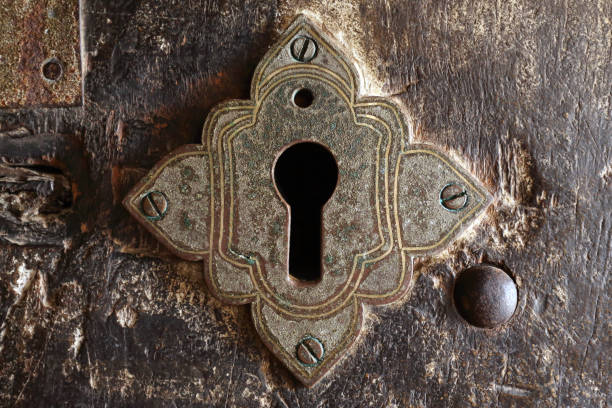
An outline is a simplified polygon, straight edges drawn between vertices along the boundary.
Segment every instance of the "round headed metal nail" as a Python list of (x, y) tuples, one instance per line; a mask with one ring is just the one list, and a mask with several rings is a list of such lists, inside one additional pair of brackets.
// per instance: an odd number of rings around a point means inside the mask
[(485, 328), (493, 328), (506, 322), (513, 316), (518, 300), (518, 291), (515, 283), (509, 275), (501, 269), (490, 265), (475, 265), (461, 272), (456, 279), (454, 289), (454, 302), (458, 312), (467, 322), (475, 326)]

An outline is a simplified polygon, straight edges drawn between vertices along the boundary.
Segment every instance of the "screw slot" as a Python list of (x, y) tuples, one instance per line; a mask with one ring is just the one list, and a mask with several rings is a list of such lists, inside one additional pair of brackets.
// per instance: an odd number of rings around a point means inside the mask
[(318, 52), (318, 46), (315, 40), (307, 36), (299, 35), (292, 42), (290, 48), (290, 52), (293, 59), (299, 62), (307, 63), (314, 59)]
[(306, 336), (296, 345), (296, 358), (301, 365), (307, 367), (314, 367), (319, 365), (323, 360), (325, 356), (325, 349), (323, 343), (318, 339), (312, 336)]
[(453, 182), (445, 185), (440, 191), (439, 196), (440, 205), (445, 209), (451, 212), (458, 212), (462, 210), (467, 207), (469, 200), (469, 196), (467, 190), (461, 185), (457, 183)]
[(56, 58), (47, 58), (41, 65), (41, 74), (44, 80), (48, 82), (53, 83), (59, 81), (63, 74), (63, 67), (60, 61)]
[(293, 103), (297, 106), (301, 108), (306, 108), (312, 105), (314, 99), (314, 95), (310, 89), (302, 88), (295, 91), (293, 95)]
[(150, 191), (145, 194), (141, 199), (141, 210), (143, 214), (148, 220), (153, 221), (158, 221), (164, 218), (167, 212), (168, 208), (168, 200), (164, 193), (157, 191)]

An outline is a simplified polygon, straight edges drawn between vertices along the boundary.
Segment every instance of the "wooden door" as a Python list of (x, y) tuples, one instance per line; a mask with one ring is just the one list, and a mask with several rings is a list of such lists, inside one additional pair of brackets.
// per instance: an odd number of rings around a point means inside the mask
[[(4, 57), (0, 119), (0, 406), (317, 407), (453, 407), (474, 406), (603, 407), (610, 404), (610, 271), (612, 267), (612, 110), (612, 4), (606, 0), (577, 2), (403, 1), (254, 1), (38, 0), (27, 3), (1, 0), (0, 63)], [(404, 109), (416, 142), (429, 143), (464, 160), (463, 166), (482, 181), (496, 198), (480, 223), (440, 255), (418, 258), (408, 295), (390, 307), (372, 309), (366, 314), (364, 331), (346, 358), (313, 388), (303, 387), (258, 339), (247, 306), (227, 306), (213, 298), (204, 283), (200, 263), (177, 259), (131, 218), (120, 203), (127, 192), (164, 155), (183, 144), (199, 142), (206, 113), (225, 99), (248, 99), (251, 77), (258, 62), (297, 14), (303, 14), (339, 44), (360, 69), (366, 94), (393, 96)], [(467, 267), (482, 263), (498, 266), (512, 277), (518, 288), (518, 307), (510, 322), (487, 331), (469, 325), (458, 315), (453, 302), (454, 278)], [(59, 54), (60, 66), (44, 65)]]

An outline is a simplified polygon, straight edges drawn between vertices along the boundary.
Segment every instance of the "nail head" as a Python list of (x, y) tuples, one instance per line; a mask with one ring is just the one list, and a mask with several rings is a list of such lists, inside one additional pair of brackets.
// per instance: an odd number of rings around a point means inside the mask
[(517, 305), (518, 295), (516, 284), (508, 274), (501, 269), (491, 265), (475, 265), (461, 272), (455, 281), (454, 294), (454, 300), (458, 313), (469, 323), (475, 326), (485, 328), (492, 328), (507, 322), (513, 315)]

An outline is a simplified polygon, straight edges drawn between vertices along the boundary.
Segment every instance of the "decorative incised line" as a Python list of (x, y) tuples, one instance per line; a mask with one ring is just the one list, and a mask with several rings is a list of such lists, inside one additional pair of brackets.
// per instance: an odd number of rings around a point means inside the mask
[[(283, 50), (286, 45), (297, 32), (303, 29), (310, 36), (315, 40), (328, 52), (338, 60), (349, 77), (351, 81), (350, 87), (351, 91), (350, 94), (353, 99), (355, 95), (355, 82), (356, 82), (353, 71), (349, 67), (342, 57), (331, 48), (317, 33), (312, 31), (309, 27), (301, 26), (297, 26), (294, 30), (287, 34), (281, 43), (277, 47), (277, 51), (272, 55), (261, 63), (261, 68), (256, 79), (254, 78), (256, 100), (258, 98), (260, 87), (263, 84), (262, 77), (270, 61), (277, 57), (279, 53)], [(267, 75), (272, 77), (272, 74)]]
[[(215, 110), (206, 122), (203, 131), (202, 142), (206, 144), (208, 153), (209, 163), (210, 202), (211, 225), (209, 235), (209, 248), (214, 248), (214, 242), (215, 220), (214, 214), (215, 200), (215, 191), (214, 160), (212, 152), (212, 143), (213, 133), (210, 126), (216, 125), (218, 117), (223, 113), (227, 113), (228, 111), (243, 110), (252, 112), (255, 106), (247, 105), (242, 106), (227, 106)], [(213, 273), (213, 257), (211, 253), (208, 260), (208, 270), (211, 284), (215, 285), (217, 292), (230, 299), (257, 299), (257, 293), (241, 294), (234, 294), (230, 295), (226, 292), (222, 291), (215, 280)], [(225, 127), (229, 127), (235, 125), (235, 120)], [(245, 119), (251, 116), (246, 114), (239, 119)], [(221, 226), (224, 223), (220, 222)]]
[[(408, 290), (415, 254), (438, 248), (488, 201), (488, 195), (464, 170), (427, 145), (410, 145), (412, 128), (406, 126), (399, 109), (388, 98), (370, 97), (360, 99), (358, 71), (309, 25), (305, 17), (298, 17), (291, 28), (259, 64), (251, 84), (251, 101), (232, 101), (218, 105), (207, 115), (202, 134), (202, 147), (184, 146), (156, 165), (123, 202), (145, 227), (161, 237), (178, 255), (188, 259), (199, 258), (190, 254), (207, 255), (205, 278), (212, 292), (227, 302), (235, 304), (252, 303), (251, 310), (255, 328), (266, 345), (307, 385), (312, 385), (337, 362), (357, 336), (362, 326), (364, 304), (384, 304), (397, 299)], [(325, 143), (337, 157), (336, 174), (354, 176), (356, 183), (342, 183), (325, 220), (334, 219), (326, 236), (331, 241), (317, 241), (328, 249), (317, 256), (324, 257), (325, 274), (318, 285), (290, 285), (278, 255), (289, 250), (288, 240), (282, 242), (278, 235), (289, 231), (278, 219), (283, 201), (282, 196), (273, 196), (276, 170), (267, 168), (277, 150), (301, 141)], [(404, 209), (405, 200), (426, 200), (426, 214), (439, 222), (431, 232), (426, 223), (415, 225), (421, 236), (416, 240), (401, 227), (418, 216), (414, 201)], [(207, 235), (183, 244), (208, 249), (204, 251), (188, 250), (173, 240), (192, 235), (209, 226)], [(306, 92), (315, 103), (311, 111), (299, 110), (311, 105), (300, 103), (295, 95)], [(260, 117), (259, 113), (277, 121), (286, 115), (284, 108), (288, 109), (287, 120), (292, 120), (291, 129)], [(323, 121), (312, 130), (310, 111)], [(198, 187), (199, 180), (206, 182), (207, 174), (210, 191), (206, 204), (206, 187)], [(424, 246), (414, 247), (404, 246), (402, 239)], [(400, 197), (400, 182), (410, 190)], [(348, 245), (343, 227), (351, 226)], [(173, 202), (168, 216), (169, 199), (159, 190), (163, 190)], [(252, 222), (262, 223), (263, 231), (253, 227)], [(179, 170), (183, 180), (173, 184)], [(345, 212), (354, 203), (357, 211)], [(276, 99), (293, 95), (285, 101)], [(429, 238), (425, 231), (436, 234)], [(445, 185), (439, 192), (435, 186)], [(170, 166), (174, 169), (162, 174)]]
[[(430, 150), (420, 149), (416, 149), (401, 153), (396, 164), (396, 171), (394, 191), (394, 205), (396, 220), (396, 226), (398, 234), (398, 240), (400, 248), (404, 251), (421, 251), (435, 248), (440, 245), (449, 238), (452, 233), (468, 218), (483, 205), (486, 200), (485, 196), (475, 187), (458, 171), (444, 158), (435, 152)], [(402, 156), (410, 154), (419, 154), (421, 153), (432, 155), (444, 163), (467, 185), (480, 197), (480, 201), (465, 214), (443, 237), (434, 244), (420, 247), (404, 247), (402, 242), (401, 231), (398, 211), (397, 213), (398, 186), (399, 170)]]
[[(229, 298), (240, 299), (259, 297), (258, 294), (248, 293), (250, 294), (228, 294), (222, 291), (216, 283), (213, 271), (213, 257), (209, 256), (209, 269), (210, 281), (214, 283), (218, 292)], [(250, 118), (253, 115), (246, 115), (234, 120), (220, 130), (219, 140), (221, 140), (223, 134), (229, 129)], [(222, 258), (237, 266), (242, 267), (246, 266), (249, 270), (249, 274), (253, 283), (254, 279), (250, 265), (245, 265), (235, 262), (230, 258), (225, 257), (221, 245), (221, 237), (219, 240), (219, 253)], [(222, 236), (224, 227), (223, 216), (225, 204), (224, 194), (220, 194), (220, 209), (221, 213), (220, 218), (220, 237)], [(211, 164), (210, 169), (211, 174), (210, 178), (211, 190), (211, 214), (214, 210), (214, 166)], [(219, 145), (217, 147), (217, 153), (219, 157), (220, 185), (222, 192), (224, 183), (223, 178), (223, 160)], [(214, 243), (214, 220), (210, 235), (210, 244), (212, 249)], [(211, 132), (209, 136), (208, 145), (211, 146), (212, 144), (213, 133)], [(209, 155), (211, 163), (213, 163), (212, 149), (209, 149)], [(213, 120), (223, 111), (219, 110), (214, 115)], [(211, 217), (213, 221), (215, 217)]]
[[(303, 73), (308, 73), (308, 71), (315, 70), (322, 72), (331, 77), (339, 83), (339, 85), (347, 89), (347, 93), (350, 93), (351, 86), (340, 76), (336, 73), (324, 67), (310, 64), (293, 64), (278, 69), (269, 74), (260, 86), (259, 91), (265, 88), (271, 81), (276, 80), (276, 82), (282, 82), (294, 78), (295, 74), (291, 74), (292, 71), (297, 71)], [(256, 100), (260, 100), (260, 95), (259, 92), (256, 96)], [(279, 74), (289, 72), (290, 74), (285, 76)], [(350, 99), (352, 104), (354, 103), (354, 99), (351, 95)]]
[(333, 349), (326, 357), (322, 364), (315, 367), (309, 372), (286, 351), (280, 344), (277, 338), (269, 332), (267, 326), (262, 322), (266, 321), (262, 315), (262, 309), (261, 296), (257, 298), (253, 305), (253, 315), (257, 317), (254, 319), (256, 328), (262, 338), (273, 344), (285, 357), (284, 362), (289, 365), (303, 376), (307, 378), (314, 377), (325, 367), (334, 365), (339, 357), (338, 355), (355, 339), (358, 328), (361, 327), (361, 305), (356, 298), (352, 298), (352, 302), (351, 321), (346, 330), (341, 336), (342, 341), (337, 345)]
[[(255, 118), (261, 105), (261, 100), (265, 99), (267, 95), (281, 83), (293, 78), (308, 77), (325, 82), (334, 88), (350, 107), (350, 111), (353, 117), (353, 121), (355, 125), (368, 127), (375, 132), (379, 133), (375, 128), (368, 124), (358, 122), (350, 99), (334, 84), (324, 78), (318, 77), (311, 74), (298, 74), (275, 82), (257, 102), (252, 116), (237, 119), (223, 129), (218, 136), (219, 140), (217, 146), (219, 161), (223, 163), (221, 143), (223, 136), (230, 127), (251, 117), (253, 122), (241, 127), (234, 131), (230, 137), (230, 141), (239, 132), (251, 126), (255, 123)], [(358, 258), (363, 258), (381, 247), (385, 245), (386, 241), (382, 233), (381, 238), (382, 242), (379, 246), (365, 253), (359, 254), (355, 256), (350, 275), (346, 282), (350, 283), (353, 279), (356, 268), (361, 265), (360, 272), (356, 280), (357, 284), (352, 286), (344, 301), (335, 308), (325, 313), (313, 314), (300, 314), (292, 313), (286, 309), (281, 307), (272, 301), (273, 297), (263, 297), (266, 302), (279, 311), (294, 317), (321, 317), (333, 314), (347, 303), (353, 294), (357, 291), (359, 284), (362, 280), (366, 262), (360, 262)], [(241, 268), (248, 268), (252, 279), (261, 292), (261, 288), (258, 285), (258, 281), (253, 278), (251, 266), (236, 262), (230, 258), (225, 257), (222, 248), (223, 230), (225, 229), (220, 225), (221, 230), (219, 237), (219, 250), (222, 257), (227, 261)], [(308, 306), (292, 305), (294, 309), (313, 310), (322, 309), (326, 306), (342, 296), (343, 291), (347, 289), (350, 285), (346, 284), (342, 291), (322, 304), (313, 306)], [(230, 181), (230, 217), (229, 236), (228, 243), (230, 243), (233, 230), (233, 176), (232, 171), (229, 171)], [(261, 270), (260, 262), (256, 259), (255, 264), (259, 276), (267, 292), (272, 294), (274, 293), (263, 276)], [(222, 185), (221, 202), (221, 215), (220, 219), (224, 219), (224, 189)], [(389, 145), (390, 147), (392, 134), (389, 126), (381, 120), (377, 118), (374, 120), (379, 120), (387, 130), (389, 135)], [(368, 265), (387, 256), (392, 250), (392, 246), (389, 246), (388, 251), (377, 259), (369, 260)], [(233, 165), (230, 142), (229, 149), (230, 170)], [(376, 189), (377, 205), (379, 194), (378, 179), (376, 179)], [(377, 217), (379, 221), (379, 232), (381, 232), (380, 227), (380, 209), (377, 207)], [(222, 184), (224, 183), (223, 168), (225, 166), (220, 166)], [(377, 169), (380, 169), (380, 153), (377, 156)], [(389, 148), (387, 148), (385, 162), (388, 163)], [(379, 298), (384, 298), (388, 296), (385, 294), (377, 296)], [(391, 240), (391, 227), (389, 223), (388, 227)], [(402, 279), (405, 274), (404, 269), (401, 273)], [(388, 190), (388, 185), (387, 183), (384, 190)], [(233, 297), (236, 295), (225, 295)], [(246, 295), (239, 295), (237, 296), (243, 297)], [(212, 274), (212, 267), (209, 269)], [(385, 170), (389, 167), (385, 165)], [(387, 178), (384, 182), (388, 183)], [(398, 289), (402, 287), (399, 284)]]
[[(360, 273), (356, 282), (361, 282), (366, 262), (360, 262), (359, 257), (363, 258), (385, 245), (386, 241), (381, 229), (379, 199), (379, 191), (378, 178), (375, 179), (376, 184), (375, 188), (377, 200), (377, 217), (379, 224), (379, 232), (382, 242), (377, 247), (366, 252), (355, 256), (352, 270), (347, 282), (351, 281), (357, 266), (361, 265)], [(310, 74), (300, 73), (288, 78), (290, 79), (306, 77), (325, 82), (334, 88), (347, 104), (352, 115), (354, 124), (358, 126), (363, 126), (369, 128), (379, 134), (378, 130), (366, 123), (357, 122), (355, 111), (352, 102), (345, 93), (329, 80)], [(389, 149), (392, 142), (392, 133), (390, 127), (380, 119), (376, 118), (387, 130), (389, 137), (388, 148), (386, 149), (385, 164), (388, 164)], [(319, 306), (298, 306), (293, 306), (298, 309), (302, 309), (321, 308), (341, 296), (342, 292)], [(286, 78), (275, 82), (262, 98), (263, 99), (279, 84), (284, 82), (289, 79)], [(385, 257), (392, 251), (392, 247), (389, 247), (388, 251), (376, 260), (370, 260), (369, 264)], [(377, 155), (377, 164), (376, 168), (380, 169), (380, 141), (377, 149), (379, 152)], [(389, 220), (388, 228), (390, 240), (392, 240), (391, 225)], [(257, 115), (259, 104), (258, 102), (255, 111), (255, 115)], [(351, 294), (357, 290), (357, 286), (352, 290)], [(388, 190), (388, 184), (385, 184), (385, 190)], [(385, 165), (385, 173), (389, 166)], [(232, 160), (232, 155), (230, 154), (230, 160)], [(264, 281), (264, 286), (268, 283)], [(388, 183), (387, 178), (385, 183)], [(343, 304), (338, 307), (342, 307)]]
[[(200, 251), (191, 249), (174, 241), (155, 225), (156, 224), (152, 222), (148, 224), (161, 236), (166, 238), (171, 242), (174, 247), (187, 254), (202, 255), (210, 254), (208, 250)], [(208, 153), (203, 151), (199, 152), (190, 151), (188, 152), (178, 154), (166, 163), (155, 170), (149, 179), (152, 180), (156, 180), (160, 173), (172, 163), (184, 157), (198, 155), (205, 155)], [(144, 183), (133, 195), (134, 199), (130, 200), (128, 204), (136, 214), (143, 210), (136, 203), (139, 197), (142, 197), (143, 192), (150, 183)], [(151, 221), (148, 217), (144, 217)]]
[[(317, 314), (310, 314), (306, 315), (291, 313), (286, 310), (286, 309), (278, 307), (275, 303), (270, 300), (274, 297), (264, 297), (264, 301), (265, 300), (273, 307), (279, 311), (295, 317), (321, 317), (330, 315), (334, 313), (345, 305), (349, 300), (351, 295), (357, 291), (359, 284), (353, 287), (351, 292), (344, 301), (336, 308), (332, 310), (327, 313)], [(399, 280), (399, 284), (396, 288), (391, 291), (381, 295), (363, 294), (357, 294), (361, 297), (365, 297), (373, 299), (379, 299), (388, 298), (394, 296), (402, 287), (402, 281), (405, 275), (405, 259), (402, 259), (402, 266), (401, 275)], [(368, 254), (376, 250), (385, 244), (384, 236), (383, 238), (383, 242), (376, 248), (370, 251), (365, 254), (360, 254), (355, 257), (350, 277), (347, 281), (350, 282), (355, 271), (357, 265), (359, 265), (359, 261), (358, 257), (363, 257)], [(384, 258), (384, 257), (393, 250), (391, 246), (388, 251), (383, 255), (381, 257), (364, 262), (361, 263), (360, 273), (358, 277), (357, 282), (361, 282), (365, 265), (375, 262), (380, 259)], [(342, 292), (341, 292), (336, 296), (328, 300), (328, 302), (322, 304), (317, 306), (303, 306), (293, 305), (297, 309), (313, 309), (317, 308), (319, 309), (330, 303), (340, 296), (341, 296)], [(248, 268), (252, 279), (254, 279), (250, 266), (234, 262), (234, 261), (225, 257), (223, 258), (235, 265), (240, 267), (244, 267)], [(389, 133), (391, 133), (389, 126), (383, 121), (375, 117), (370, 117), (370, 119), (376, 120), (383, 124)], [(447, 164), (452, 169), (456, 172), (456, 170), (445, 160), (439, 156), (432, 152), (426, 151), (432, 154), (439, 158)], [(347, 97), (336, 87), (331, 83), (328, 82), (329, 85), (334, 87), (348, 103)], [(257, 260), (255, 262), (257, 269), (258, 274), (261, 276), (261, 271), (260, 266)], [(271, 293), (273, 293), (269, 287), (267, 287), (267, 282), (262, 276), (262, 280), (267, 290)], [(249, 126), (245, 126), (239, 129), (234, 132), (231, 138), (240, 131)], [(374, 106), (376, 103), (366, 103), (361, 106)], [(387, 107), (391, 108), (393, 112), (397, 115), (397, 113), (393, 107), (385, 104)], [(234, 121), (232, 125), (239, 121), (241, 121), (246, 118), (241, 118)], [(249, 297), (253, 295), (237, 295), (240, 297)], [(360, 125), (364, 125), (360, 123), (354, 118), (355, 124)], [(370, 126), (366, 125), (367, 126), (378, 133), (378, 131)], [(257, 111), (260, 103), (258, 103), (255, 108)], [(230, 213), (230, 217), (232, 217), (234, 213)], [(351, 111), (355, 117), (354, 110)], [(396, 205), (395, 210), (396, 216), (397, 214)], [(231, 161), (232, 154), (229, 155)], [(220, 133), (224, 134), (226, 132), (223, 131)], [(265, 94), (271, 92), (271, 89)], [(445, 238), (444, 238), (439, 242), (441, 243)], [(224, 251), (220, 251), (222, 255)], [(257, 280), (253, 282), (257, 284)], [(318, 78), (314, 77), (317, 79), (321, 79), (323, 78)], [(377, 191), (377, 198), (379, 193)], [(277, 82), (283, 82), (282, 80)], [(387, 154), (387, 160), (388, 158), (388, 152)], [(222, 202), (223, 200), (223, 194), (222, 196)], [(378, 212), (378, 218), (380, 215)], [(232, 229), (230, 226), (230, 232)], [(220, 158), (221, 162), (223, 160)], [(461, 177), (459, 173), (457, 174)], [(273, 85), (272, 89), (274, 89)], [(231, 171), (230, 176), (231, 178)], [(399, 157), (398, 160), (399, 163)], [(221, 236), (220, 239), (221, 242)]]

